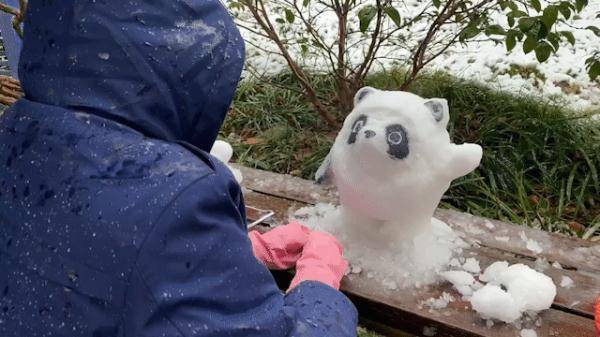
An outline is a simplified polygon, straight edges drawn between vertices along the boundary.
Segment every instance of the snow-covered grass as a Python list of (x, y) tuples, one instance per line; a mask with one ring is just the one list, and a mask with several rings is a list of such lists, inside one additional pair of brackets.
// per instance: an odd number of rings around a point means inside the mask
[[(570, 24), (558, 24), (559, 29), (572, 32), (577, 41), (574, 46), (564, 45), (547, 62), (540, 64), (536, 61), (535, 53), (525, 54), (520, 46), (508, 53), (505, 45), (484, 38), (466, 45), (458, 44), (452, 47), (430, 64), (426, 69), (430, 71), (442, 70), (458, 77), (486, 83), (496, 89), (518, 94), (525, 94), (561, 102), (576, 110), (584, 110), (600, 107), (600, 79), (593, 81), (588, 77), (585, 67), (585, 59), (597, 50), (600, 39), (590, 31), (582, 28), (592, 25), (600, 26), (600, 18), (596, 17), (600, 10), (600, 1), (590, 1), (588, 7), (582, 12), (575, 16)], [(275, 74), (287, 68), (285, 61), (277, 55), (266, 53), (265, 50), (275, 50), (274, 45), (268, 40), (243, 30), (244, 37), (261, 48), (248, 44), (248, 63), (260, 73)], [(396, 64), (403, 64), (410, 56), (410, 50), (396, 46), (390, 46), (382, 49), (381, 53), (386, 56), (376, 62), (375, 69), (389, 70)], [(312, 70), (325, 70), (329, 63), (325, 57), (301, 53), (300, 48), (292, 47), (289, 50), (297, 62)], [(325, 12), (316, 22), (318, 31), (323, 35), (325, 41), (337, 41), (337, 21), (334, 14)], [(370, 40), (354, 35), (349, 37), (348, 44), (354, 46), (348, 51), (351, 64), (360, 63)], [(407, 18), (419, 12), (431, 3), (418, 0), (405, 0), (399, 9), (403, 17)], [(419, 40), (427, 29), (427, 21), (416, 23), (407, 34), (411, 39)], [(505, 17), (496, 13), (492, 15), (498, 24), (506, 26)], [(350, 16), (350, 25), (358, 25), (355, 15)], [(296, 29), (303, 30), (301, 26), (290, 30), (290, 36), (297, 34)], [(273, 17), (280, 16), (274, 12)]]
[[(600, 122), (578, 115), (574, 117), (570, 111), (555, 105), (530, 98), (496, 91), (475, 83), (461, 80), (443, 73), (429, 75), (415, 83), (412, 90), (424, 97), (444, 97), (450, 101), (452, 119), (450, 129), (453, 140), (458, 143), (469, 142), (481, 144), (484, 148), (484, 158), (481, 166), (476, 172), (455, 182), (442, 202), (442, 206), (454, 208), (491, 218), (501, 219), (547, 230), (575, 234), (589, 238), (600, 235), (600, 183), (598, 173), (600, 166)], [(235, 146), (236, 160), (245, 165), (276, 172), (289, 173), (310, 179), (328, 152), (337, 131), (326, 127), (287, 74), (271, 77), (271, 84), (243, 82), (239, 90), (232, 111), (227, 119), (222, 134)], [(367, 84), (381, 88), (390, 88), (398, 81), (399, 71), (371, 75)], [(325, 81), (317, 82), (319, 95), (330, 92), (332, 84)]]

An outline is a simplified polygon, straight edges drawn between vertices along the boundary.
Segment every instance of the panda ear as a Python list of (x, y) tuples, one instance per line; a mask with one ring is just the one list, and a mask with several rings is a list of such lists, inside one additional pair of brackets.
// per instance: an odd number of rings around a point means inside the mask
[(354, 106), (355, 106), (367, 96), (375, 92), (377, 89), (370, 87), (367, 86), (362, 88), (357, 91), (354, 97)]
[(425, 106), (428, 108), (436, 122), (440, 123), (445, 128), (447, 124), (449, 119), (449, 108), (448, 103), (446, 99), (438, 98), (429, 99), (425, 102)]

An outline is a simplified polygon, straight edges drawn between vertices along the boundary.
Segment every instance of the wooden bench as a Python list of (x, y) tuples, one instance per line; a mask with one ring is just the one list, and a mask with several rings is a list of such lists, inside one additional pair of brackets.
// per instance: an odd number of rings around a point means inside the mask
[[(539, 337), (553, 336), (576, 337), (594, 337), (593, 309), (595, 300), (600, 294), (600, 244), (479, 217), (450, 210), (438, 209), (436, 217), (446, 222), (465, 239), (474, 245), (466, 254), (477, 257), (483, 269), (496, 260), (505, 260), (511, 263), (523, 263), (534, 267), (536, 258), (545, 258), (549, 263), (558, 262), (564, 269), (550, 267), (543, 272), (552, 277), (557, 287), (557, 296), (551, 309), (541, 313), (542, 324), (535, 329)], [(342, 282), (342, 289), (357, 307), (363, 324), (383, 333), (394, 333), (399, 330), (422, 336), (425, 328), (443, 337), (485, 336), (496, 337), (519, 336), (520, 330), (511, 325), (497, 323), (490, 328), (470, 307), (470, 303), (460, 300), (461, 296), (447, 284), (408, 290), (388, 290), (380, 284), (379, 280), (361, 273), (348, 275)], [(248, 206), (275, 211), (274, 224), (284, 223), (291, 212), (301, 207), (322, 202), (337, 203), (336, 193), (332, 190), (295, 177), (240, 167), (244, 177), (245, 198)], [(427, 299), (440, 296), (444, 292), (451, 293), (457, 300), (450, 303), (446, 309), (433, 310), (420, 304)], [(526, 248), (525, 242), (521, 239), (522, 233), (541, 244), (544, 251), (540, 254), (536, 254)], [(559, 286), (563, 275), (570, 277), (574, 282), (575, 287), (567, 288)], [(279, 280), (287, 278), (286, 273), (274, 273)], [(496, 237), (508, 237), (508, 239), (497, 240)]]

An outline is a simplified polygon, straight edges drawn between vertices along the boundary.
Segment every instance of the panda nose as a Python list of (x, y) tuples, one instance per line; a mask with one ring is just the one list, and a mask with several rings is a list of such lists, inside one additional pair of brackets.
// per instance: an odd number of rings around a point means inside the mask
[(364, 132), (366, 139), (371, 138), (375, 136), (376, 134), (376, 132), (371, 130), (367, 130)]

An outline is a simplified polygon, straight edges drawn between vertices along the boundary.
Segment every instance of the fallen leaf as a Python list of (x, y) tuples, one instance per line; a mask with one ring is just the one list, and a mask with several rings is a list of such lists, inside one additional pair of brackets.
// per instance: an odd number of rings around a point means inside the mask
[(249, 137), (251, 138), (247, 138), (244, 142), (244, 144), (249, 145), (257, 145), (265, 143), (263, 142), (265, 141), (261, 138), (257, 137)]
[(586, 228), (585, 226), (575, 221), (571, 221), (573, 222), (569, 222), (568, 225), (570, 229), (576, 232), (581, 232), (585, 230)]

